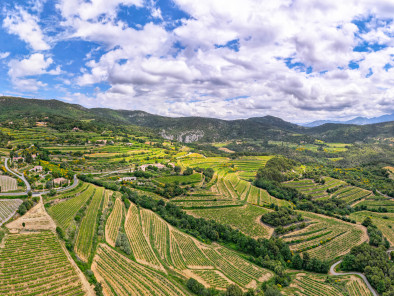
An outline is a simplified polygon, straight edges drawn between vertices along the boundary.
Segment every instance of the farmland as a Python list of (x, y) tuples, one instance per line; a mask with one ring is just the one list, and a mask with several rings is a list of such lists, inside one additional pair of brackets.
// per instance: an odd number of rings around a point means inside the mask
[(40, 295), (86, 295), (81, 282), (74, 268), (69, 261), (59, 243), (53, 234), (49, 232), (43, 232), (39, 233), (11, 235), (6, 240), (5, 248), (0, 250), (0, 295)]
[(340, 276), (330, 277), (328, 282), (327, 280), (327, 276), (323, 276), (309, 273), (301, 273), (294, 275), (294, 279), (289, 287), (284, 289), (284, 295), (311, 296), (347, 296), (345, 295), (354, 296), (372, 296), (372, 294), (361, 279), (355, 276)]
[(106, 295), (154, 295), (180, 295), (190, 295), (186, 291), (171, 281), (161, 274), (131, 260), (123, 256), (105, 245), (99, 245), (97, 253), (94, 259), (93, 267), (92, 268), (99, 280), (103, 283)]
[(350, 217), (356, 220), (357, 222), (361, 223), (366, 219), (364, 218), (370, 217), (372, 220), (374, 225), (376, 225), (380, 231), (382, 231), (383, 235), (387, 238), (391, 245), (394, 245), (394, 228), (393, 230), (394, 222), (394, 213), (377, 213), (366, 211), (362, 211), (360, 212), (356, 212), (351, 214)]
[(357, 226), (353, 224), (347, 223), (337, 219), (311, 213), (299, 211), (306, 219), (307, 227), (300, 230), (297, 230), (288, 234), (282, 235), (283, 240), (289, 244), (291, 249), (297, 252), (302, 252), (307, 251), (312, 257), (325, 260), (333, 260), (339, 256), (346, 254), (352, 247), (352, 246), (360, 244), (367, 239), (365, 231), (361, 226)]
[(96, 227), (98, 212), (102, 202), (104, 195), (104, 188), (100, 187), (97, 188), (89, 205), (87, 209), (85, 217), (82, 220), (79, 229), (76, 241), (75, 247), (75, 251), (79, 258), (85, 261), (87, 261), (91, 254), (93, 242), (93, 238), (96, 231)]
[(0, 175), (0, 192), (6, 192), (13, 191), (17, 190), (17, 180), (8, 176)]
[(95, 186), (89, 185), (87, 189), (80, 194), (70, 198), (53, 206), (49, 208), (48, 212), (61, 227), (65, 230), (69, 227), (73, 219), (79, 210), (95, 192)]
[(202, 217), (208, 219), (212, 219), (224, 224), (228, 224), (237, 229), (252, 237), (263, 237), (268, 238), (272, 235), (273, 229), (259, 222), (260, 217), (264, 214), (270, 211), (270, 210), (252, 205), (247, 205), (240, 207), (232, 207), (230, 212), (228, 208), (199, 209), (195, 210), (188, 210), (187, 212), (198, 217)]
[[(221, 289), (225, 288), (224, 283), (235, 282), (243, 287), (253, 286), (253, 282), (260, 282), (262, 278), (266, 279), (272, 276), (271, 272), (256, 266), (240, 257), (234, 252), (221, 247), (212, 247), (199, 242), (190, 236), (175, 229), (169, 225), (155, 214), (150, 211), (144, 209), (140, 210), (133, 204), (129, 209), (125, 224), (125, 229), (131, 245), (134, 256), (138, 263), (154, 268), (157, 270), (163, 270), (163, 265), (182, 274), (188, 274), (189, 270), (195, 272), (205, 284)], [(214, 274), (209, 271), (213, 270), (218, 270)], [(216, 280), (211, 279), (214, 276)]]
[(317, 183), (312, 180), (308, 179), (306, 179), (298, 181), (293, 181), (286, 183), (285, 184), (290, 187), (296, 189), (306, 195), (309, 195), (313, 197), (311, 198), (322, 198), (329, 197), (330, 194), (326, 192), (328, 189), (332, 189), (346, 184), (345, 182), (328, 177), (324, 177), (323, 180), (324, 180), (324, 184)]
[(105, 229), (105, 233), (106, 239), (109, 244), (114, 247), (115, 246), (115, 242), (118, 235), (119, 229), (121, 225), (124, 210), (124, 206), (120, 198), (117, 198), (115, 202), (113, 210), (110, 215), (107, 221)]
[(0, 226), (3, 224), (12, 217), (22, 202), (22, 200), (18, 199), (14, 199), (16, 200), (0, 200)]

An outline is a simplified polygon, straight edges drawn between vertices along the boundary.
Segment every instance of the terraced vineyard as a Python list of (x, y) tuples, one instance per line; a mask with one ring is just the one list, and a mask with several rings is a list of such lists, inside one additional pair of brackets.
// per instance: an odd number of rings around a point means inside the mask
[(198, 217), (202, 217), (206, 219), (212, 219), (218, 222), (223, 224), (227, 224), (235, 228), (252, 237), (257, 237), (269, 238), (273, 232), (273, 228), (260, 223), (260, 217), (271, 210), (264, 208), (251, 205), (246, 205), (241, 207), (232, 207), (230, 211), (228, 208), (201, 209), (191, 210), (186, 211), (190, 214)]
[(139, 263), (149, 265), (157, 269), (163, 269), (162, 266), (156, 257), (149, 243), (145, 237), (143, 233), (142, 227), (140, 219), (139, 210), (133, 203), (129, 209), (126, 217), (125, 226), (125, 230), (131, 246), (134, 256)]
[(115, 242), (118, 235), (122, 220), (123, 217), (124, 207), (123, 203), (120, 198), (117, 198), (113, 209), (107, 221), (105, 228), (105, 232), (106, 240), (111, 246), (115, 247)]
[(148, 295), (161, 295), (165, 296), (180, 295), (190, 295), (186, 290), (181, 288), (178, 284), (172, 282), (161, 274), (139, 264), (121, 255), (102, 243), (98, 248), (96, 256), (95, 256), (92, 268), (96, 276), (103, 284), (107, 296), (108, 295), (139, 295), (143, 296)]
[(8, 176), (0, 175), (0, 192), (6, 192), (13, 191), (17, 190), (17, 180), (14, 178)]
[(60, 295), (58, 296), (73, 295), (77, 296), (87, 295), (77, 274), (54, 235), (50, 232), (40, 232), (42, 233), (20, 234), (13, 234), (8, 236), (4, 249), (0, 249), (0, 295)]
[(345, 201), (350, 204), (354, 202), (364, 198), (372, 194), (372, 192), (364, 189), (352, 186), (347, 186), (349, 187), (344, 187), (340, 189), (333, 193), (332, 197), (340, 199)]
[[(151, 211), (144, 209), (139, 210), (134, 204), (129, 209), (125, 225), (126, 233), (130, 241), (134, 256), (139, 263), (158, 269), (163, 265), (171, 269), (188, 277), (191, 271), (196, 272), (196, 276), (206, 285), (222, 289), (225, 288), (224, 284), (230, 282), (235, 282), (243, 287), (247, 287), (268, 278), (272, 276), (272, 272), (256, 266), (240, 257), (234, 252), (221, 247), (219, 248), (206, 245), (198, 241), (190, 236), (175, 229)], [(236, 279), (235, 273), (243, 278), (242, 280)]]
[(360, 211), (362, 212), (356, 212), (351, 214), (350, 217), (360, 223), (362, 223), (365, 219), (365, 218), (369, 217), (372, 219), (374, 226), (375, 224), (378, 228), (388, 240), (393, 247), (394, 243), (394, 228), (393, 230), (394, 222), (394, 213), (377, 213), (365, 211)]
[(285, 295), (310, 296), (371, 296), (372, 294), (361, 279), (355, 276), (349, 276), (333, 277), (330, 283), (326, 281), (327, 276), (325, 276), (307, 273), (301, 273), (296, 275), (290, 286), (283, 291)]
[(346, 182), (328, 177), (323, 177), (326, 183), (322, 184), (316, 183), (312, 180), (308, 179), (297, 181), (292, 181), (284, 183), (287, 187), (293, 188), (308, 196), (312, 196), (312, 198), (327, 198), (331, 195), (327, 191), (327, 189), (332, 189), (346, 184)]
[(290, 249), (297, 252), (302, 252), (307, 251), (313, 257), (326, 260), (333, 260), (337, 257), (346, 253), (354, 246), (360, 244), (367, 239), (367, 235), (365, 231), (362, 227), (336, 219), (308, 212), (298, 211), (303, 215), (309, 225), (305, 228), (282, 236), (284, 241), (290, 244)]
[(383, 208), (387, 209), (388, 212), (393, 213), (394, 213), (394, 204), (393, 200), (388, 199), (384, 197), (371, 196), (365, 199), (365, 200), (358, 203), (357, 206), (365, 206), (368, 210), (372, 209), (374, 210), (378, 210), (379, 208)]
[(86, 262), (91, 254), (93, 242), (93, 237), (96, 231), (97, 218), (99, 209), (104, 196), (104, 187), (97, 187), (92, 199), (86, 211), (86, 213), (81, 223), (76, 240), (75, 247), (75, 252), (78, 256), (80, 258)]
[(19, 199), (11, 200), (6, 199), (4, 200), (0, 200), (0, 226), (11, 218), (15, 213), (19, 206), (22, 202), (23, 201)]
[(67, 229), (78, 211), (87, 201), (94, 193), (96, 189), (94, 185), (90, 185), (87, 189), (80, 194), (65, 201), (63, 201), (49, 208), (48, 212), (61, 227), (65, 230)]

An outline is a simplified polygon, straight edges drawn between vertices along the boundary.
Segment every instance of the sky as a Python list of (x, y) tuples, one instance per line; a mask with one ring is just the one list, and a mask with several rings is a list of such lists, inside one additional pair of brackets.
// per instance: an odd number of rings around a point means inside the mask
[(359, 116), (373, 117), (394, 112), (394, 0), (386, 0), (146, 0), (1, 0), (0, 5), (0, 94), (43, 99), (56, 99), (89, 107), (107, 107), (115, 109), (141, 110), (167, 116), (198, 116), (233, 119), (270, 115), (299, 123), (325, 119), (344, 120)]

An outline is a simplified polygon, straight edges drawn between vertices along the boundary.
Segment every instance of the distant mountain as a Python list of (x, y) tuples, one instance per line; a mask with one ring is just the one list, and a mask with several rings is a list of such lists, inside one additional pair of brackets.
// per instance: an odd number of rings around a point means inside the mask
[(342, 124), (346, 124), (363, 125), (380, 123), (394, 121), (394, 113), (390, 114), (377, 117), (370, 118), (364, 117), (357, 117), (353, 119), (346, 121), (337, 121), (323, 120), (319, 120), (308, 123), (300, 124), (301, 126), (308, 127), (314, 127), (329, 123)]
[[(351, 143), (357, 141), (366, 141), (379, 137), (394, 137), (394, 122), (364, 125), (326, 123), (313, 127), (306, 127), (294, 124), (272, 116), (256, 117), (247, 119), (229, 120), (201, 117), (183, 117), (175, 118), (151, 114), (143, 111), (133, 110), (116, 110), (105, 108), (94, 108), (90, 109), (74, 104), (70, 104), (56, 100), (44, 100), (7, 97), (0, 97), (0, 122), (15, 121), (20, 120), (34, 123), (47, 117), (56, 123), (70, 122), (70, 127), (77, 122), (89, 122), (95, 125), (137, 126), (137, 127), (160, 135), (164, 138), (188, 143), (199, 141), (208, 142), (245, 139), (252, 140), (312, 141), (318, 139), (330, 142), (340, 142)], [(355, 122), (361, 122), (361, 118), (358, 118)], [(389, 114), (383, 118), (390, 119)], [(379, 119), (366, 119), (370, 121)]]

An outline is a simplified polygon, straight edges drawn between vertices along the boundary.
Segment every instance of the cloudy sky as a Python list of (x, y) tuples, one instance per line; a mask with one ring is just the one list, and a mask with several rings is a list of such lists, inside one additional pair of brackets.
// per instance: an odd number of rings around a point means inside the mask
[(306, 122), (319, 119), (348, 119), (357, 116), (372, 117), (394, 112), (394, 0), (386, 0), (147, 0), (1, 0), (0, 46), (0, 94), (47, 99), (55, 98), (89, 107), (108, 107), (118, 109), (137, 109), (163, 115), (176, 116), (196, 115), (229, 119), (273, 115), (294, 122)]

